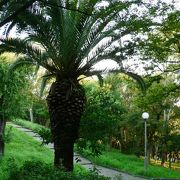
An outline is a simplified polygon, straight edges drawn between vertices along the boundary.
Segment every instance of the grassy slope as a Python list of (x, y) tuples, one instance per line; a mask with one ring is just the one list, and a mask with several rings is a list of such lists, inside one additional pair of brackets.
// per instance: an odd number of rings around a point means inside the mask
[(30, 129), (34, 132), (38, 132), (39, 128), (40, 129), (45, 127), (36, 123), (32, 123), (32, 122), (21, 119), (17, 119), (19, 118), (12, 120), (15, 124), (20, 125), (26, 128)]
[[(8, 179), (8, 168), (13, 168), (9, 166), (12, 165), (12, 161), (16, 161), (14, 162), (19, 166), (21, 166), (23, 163), (24, 162), (28, 160), (30, 161), (34, 160), (37, 160), (50, 164), (53, 162), (53, 151), (50, 150), (45, 147), (41, 146), (40, 143), (35, 140), (31, 137), (20, 131), (13, 128), (12, 129), (9, 134), (10, 136), (10, 142), (6, 144), (5, 155), (1, 160), (0, 158), (0, 180), (4, 180)], [(84, 169), (79, 166), (75, 166), (75, 171), (83, 170)], [(9, 127), (10, 126), (6, 127), (9, 128)]]
[[(173, 178), (180, 178), (180, 172), (155, 165), (149, 165), (148, 170), (145, 174), (144, 169), (144, 162), (143, 160), (136, 157), (137, 156), (129, 155), (125, 155), (118, 152), (120, 151), (114, 150), (109, 150), (111, 151), (107, 151), (103, 152), (101, 156), (97, 158), (93, 157), (86, 157), (88, 158), (92, 161), (99, 165), (110, 167), (123, 171), (128, 172), (135, 175), (141, 175), (156, 178), (154, 177)], [(25, 127), (34, 130), (35, 132), (37, 128), (41, 127), (40, 125), (32, 123), (28, 121), (25, 121), (18, 119), (14, 122)]]
[(141, 175), (156, 178), (180, 178), (180, 172), (162, 167), (153, 165), (149, 165), (148, 168), (147, 172), (144, 172), (144, 161), (141, 159), (140, 159), (133, 155), (127, 155), (119, 153), (119, 151), (110, 149), (112, 150), (103, 152), (101, 156), (99, 157), (87, 157), (96, 164), (108, 167), (111, 167), (119, 170), (122, 171), (128, 172), (135, 175)]

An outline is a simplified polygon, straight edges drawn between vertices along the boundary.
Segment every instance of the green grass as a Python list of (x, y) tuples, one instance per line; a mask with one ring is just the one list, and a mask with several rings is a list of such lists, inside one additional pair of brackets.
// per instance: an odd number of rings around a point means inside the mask
[(141, 159), (140, 159), (134, 155), (126, 155), (121, 153), (117, 150), (112, 149), (109, 151), (104, 151), (99, 157), (85, 156), (88, 158), (95, 163), (95, 164), (113, 168), (121, 171), (128, 172), (135, 175), (145, 176), (149, 177), (158, 178), (180, 178), (180, 172), (162, 167), (154, 165), (149, 164), (147, 172), (144, 171), (144, 161)]
[[(13, 127), (9, 134), (10, 138), (10, 142), (6, 144), (4, 157), (3, 155), (0, 160), (0, 180), (8, 180), (9, 172), (9, 168), (13, 168), (13, 162), (18, 167), (22, 166), (25, 161), (40, 161), (43, 163), (45, 163), (53, 165), (53, 151), (45, 147), (44, 147), (38, 142), (23, 132), (14, 128)], [(86, 172), (86, 170), (80, 166), (79, 165), (75, 165), (75, 172)], [(11, 126), (7, 125), (7, 129)]]
[(37, 133), (39, 129), (44, 128), (45, 127), (36, 123), (33, 123), (29, 121), (17, 118), (15, 119), (13, 119), (12, 122), (14, 122), (16, 124), (24, 127), (32, 130), (32, 131)]
[[(114, 168), (121, 171), (128, 172), (131, 174), (137, 175), (150, 177), (157, 178), (180, 178), (180, 172), (175, 170), (162, 167), (161, 167), (157, 165), (149, 165), (148, 168), (147, 172), (144, 171), (144, 161), (141, 159), (133, 155), (127, 155), (123, 154), (116, 150), (110, 149), (112, 150), (104, 151), (101, 156), (97, 157), (87, 156), (86, 157), (95, 163), (95, 164), (100, 165), (107, 167)], [(14, 122), (16, 123), (32, 130), (35, 132), (37, 131), (35, 130), (43, 126), (30, 122), (19, 119)]]

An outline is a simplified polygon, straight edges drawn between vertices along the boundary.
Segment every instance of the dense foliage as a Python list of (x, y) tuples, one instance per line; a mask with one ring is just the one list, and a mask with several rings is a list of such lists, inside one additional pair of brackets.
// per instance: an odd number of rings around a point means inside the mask
[(17, 71), (12, 73), (13, 74), (9, 74), (10, 65), (11, 65), (15, 57), (6, 55), (0, 57), (0, 79), (1, 77), (0, 85), (0, 89), (1, 109), (1, 114), (4, 114), (4, 116), (6, 120), (10, 120), (10, 118), (15, 116), (24, 117), (26, 112), (30, 106), (31, 102), (31, 92), (29, 92), (30, 86), (30, 82), (29, 77), (33, 74), (29, 71), (30, 70), (25, 68), (21, 68)]
[(104, 177), (92, 172), (93, 173), (88, 172), (84, 172), (68, 173), (63, 171), (63, 169), (51, 167), (53, 166), (48, 164), (43, 163), (40, 161), (26, 161), (19, 169), (16, 164), (12, 163), (14, 162), (12, 160), (9, 165), (10, 173), (9, 180), (45, 180), (49, 179), (58, 180), (64, 179), (69, 180), (80, 180), (78, 179), (85, 180), (95, 180), (93, 179), (100, 180), (108, 180), (109, 178)]
[(100, 87), (97, 83), (86, 83), (85, 86), (87, 97), (86, 109), (81, 119), (80, 134), (80, 138), (78, 142), (79, 147), (83, 148), (87, 148), (87, 146), (91, 149), (94, 154), (97, 155), (99, 154), (102, 148), (101, 145), (109, 142), (112, 135), (116, 130), (117, 132), (118, 125), (118, 121), (122, 114), (124, 110), (123, 106), (121, 103), (121, 97), (119, 96), (120, 97), (115, 96), (114, 92), (112, 91), (111, 90), (109, 86)]
[(3, 56), (0, 56), (0, 155), (5, 153), (4, 152), (4, 141), (6, 121), (11, 119), (11, 118), (15, 116), (19, 116), (24, 117), (26, 112), (27, 111), (31, 101), (31, 96), (29, 90), (30, 86), (30, 82), (28, 76), (32, 75), (31, 71), (30, 71), (25, 68), (21, 68), (17, 71), (11, 74), (9, 73), (10, 65), (11, 65), (13, 60), (14, 60), (14, 56), (12, 56), (7, 54)]
[[(53, 153), (49, 148), (44, 147), (38, 142), (28, 135), (8, 125), (6, 127), (9, 134), (9, 141), (6, 147), (5, 156), (0, 158), (0, 179), (6, 180), (15, 179), (21, 180), (30, 179), (28, 180), (37, 179), (74, 179), (86, 179), (86, 176), (90, 180), (97, 179), (104, 180), (108, 178), (98, 176), (96, 171), (89, 172), (79, 165), (75, 165), (75, 169), (74, 173), (68, 173), (63, 172), (61, 168), (55, 169), (52, 164)], [(21, 152), (23, 148), (23, 153)]]
[[(136, 84), (126, 77), (120, 76), (116, 76), (116, 79), (123, 79), (122, 83), (119, 83), (119, 87), (118, 87), (121, 92), (124, 106), (126, 110), (123, 114), (119, 120), (119, 131), (117, 131), (115, 136), (116, 142), (119, 142), (119, 147), (123, 153), (128, 153), (126, 152), (134, 153), (138, 155), (143, 155), (144, 148), (144, 123), (142, 117), (141, 119), (142, 112), (146, 111), (150, 114), (150, 118), (148, 120), (148, 147), (149, 157), (157, 159), (159, 158), (162, 159), (163, 153), (165, 153), (166, 159), (173, 152), (174, 159), (173, 161), (177, 161), (179, 155), (176, 155), (180, 148), (178, 140), (175, 145), (174, 141), (178, 138), (180, 133), (179, 128), (176, 124), (179, 124), (179, 114), (177, 110), (179, 109), (176, 103), (178, 101), (179, 93), (179, 86), (177, 82), (169, 77), (170, 79), (162, 77), (153, 77), (145, 78), (147, 89), (145, 94), (141, 92)], [(171, 162), (172, 160), (170, 156), (169, 158)]]

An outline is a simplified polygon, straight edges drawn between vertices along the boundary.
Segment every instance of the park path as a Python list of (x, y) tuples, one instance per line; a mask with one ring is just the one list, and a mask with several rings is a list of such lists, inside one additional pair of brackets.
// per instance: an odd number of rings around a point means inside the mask
[[(89, 170), (93, 170), (94, 168), (94, 166), (97, 170), (99, 175), (103, 175), (104, 176), (109, 177), (113, 180), (119, 180), (117, 179), (126, 180), (148, 180), (146, 179), (141, 177), (135, 176), (122, 172), (108, 168), (103, 167), (101, 166), (95, 165), (90, 161), (87, 159), (80, 156), (79, 154), (75, 153), (74, 154), (74, 162), (78, 163), (79, 164)], [(10, 125), (12, 125), (11, 126), (24, 132), (35, 139), (40, 142), (42, 142), (42, 140), (40, 136), (36, 133), (35, 133), (31, 130), (20, 126), (10, 122), (6, 123)], [(54, 144), (50, 143), (47, 145), (43, 145), (46, 147), (52, 150), (53, 150), (53, 145)], [(77, 160), (78, 158), (78, 162), (76, 162)]]

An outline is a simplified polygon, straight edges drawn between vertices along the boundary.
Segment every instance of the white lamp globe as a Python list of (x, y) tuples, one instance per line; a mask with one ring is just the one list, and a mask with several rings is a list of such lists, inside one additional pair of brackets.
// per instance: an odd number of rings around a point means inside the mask
[(148, 119), (149, 118), (149, 114), (147, 112), (143, 112), (142, 117), (144, 119)]

